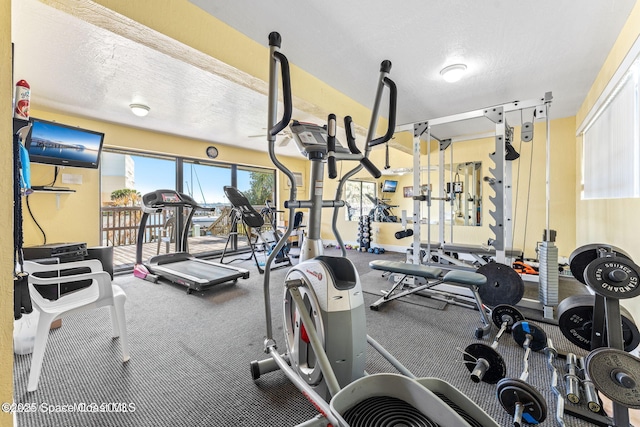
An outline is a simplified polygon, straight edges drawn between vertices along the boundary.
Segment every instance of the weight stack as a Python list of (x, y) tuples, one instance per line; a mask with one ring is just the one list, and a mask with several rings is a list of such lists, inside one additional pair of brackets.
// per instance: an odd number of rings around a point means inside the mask
[[(559, 276), (558, 255), (558, 249), (553, 242), (547, 241), (543, 241), (539, 248), (539, 299), (545, 308), (558, 305)], [(544, 316), (547, 317), (546, 311)]]

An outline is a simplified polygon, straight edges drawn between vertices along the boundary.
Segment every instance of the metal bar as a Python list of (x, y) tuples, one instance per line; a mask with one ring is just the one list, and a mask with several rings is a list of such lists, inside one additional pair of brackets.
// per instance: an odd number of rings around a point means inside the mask
[(390, 353), (381, 345), (374, 339), (371, 336), (367, 335), (367, 339), (368, 343), (402, 374), (415, 380), (416, 376), (412, 373)]
[(336, 426), (340, 425), (337, 419), (333, 416), (329, 404), (319, 395), (291, 368), (274, 347), (269, 347), (268, 352), (273, 358), (281, 369), (289, 379), (321, 413), (325, 417), (334, 425)]
[[(538, 99), (534, 99), (523, 101), (517, 101), (471, 111), (432, 119), (429, 120), (430, 125), (432, 126), (456, 122), (474, 118), (483, 117), (486, 110), (499, 107), (503, 108), (504, 112), (516, 111), (534, 107), (541, 105), (545, 103), (545, 98), (540, 98)], [(419, 122), (403, 124), (396, 126), (396, 131), (408, 130), (414, 124)]]
[[(421, 201), (413, 198), (413, 222), (414, 226), (413, 247), (413, 264), (421, 264)], [(420, 194), (420, 140), (421, 133), (418, 126), (415, 126), (413, 130), (413, 193), (415, 197)], [(430, 159), (430, 150), (428, 150), (428, 156)], [(430, 203), (428, 203), (427, 208), (429, 210)]]

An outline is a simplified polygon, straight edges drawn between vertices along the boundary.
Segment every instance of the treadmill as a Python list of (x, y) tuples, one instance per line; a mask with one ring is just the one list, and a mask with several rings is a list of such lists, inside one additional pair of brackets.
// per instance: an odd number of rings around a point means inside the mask
[[(142, 207), (143, 213), (139, 227), (136, 246), (136, 262), (133, 276), (156, 283), (161, 278), (186, 286), (188, 295), (194, 291), (201, 291), (211, 286), (232, 281), (236, 283), (238, 278), (249, 279), (249, 270), (205, 260), (199, 259), (186, 252), (188, 232), (194, 213), (198, 210), (207, 210), (208, 208), (199, 205), (188, 195), (167, 189), (161, 189), (144, 195), (142, 199)], [(187, 208), (189, 212), (181, 233), (177, 233), (176, 240), (176, 252), (151, 257), (146, 264), (142, 262), (142, 251), (145, 233), (145, 229), (149, 214), (158, 213), (167, 208)]]

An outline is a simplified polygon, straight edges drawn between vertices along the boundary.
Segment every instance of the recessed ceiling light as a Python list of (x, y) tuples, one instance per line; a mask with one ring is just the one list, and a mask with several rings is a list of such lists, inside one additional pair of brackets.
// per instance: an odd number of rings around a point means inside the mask
[(467, 67), (463, 64), (455, 64), (446, 67), (442, 69), (440, 73), (443, 79), (448, 82), (455, 82), (461, 79), (466, 71)]
[(133, 113), (137, 116), (142, 117), (146, 116), (149, 112), (150, 111), (150, 107), (146, 105), (140, 104), (130, 104), (130, 108)]

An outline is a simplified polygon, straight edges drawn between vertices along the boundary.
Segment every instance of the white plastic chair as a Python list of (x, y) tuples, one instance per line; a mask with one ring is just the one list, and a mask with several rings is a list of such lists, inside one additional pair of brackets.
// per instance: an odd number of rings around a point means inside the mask
[[(111, 314), (113, 337), (120, 337), (123, 358), (123, 362), (127, 362), (130, 357), (124, 307), (126, 295), (119, 286), (112, 284), (110, 274), (105, 272), (99, 259), (57, 264), (41, 264), (31, 261), (24, 261), (24, 270), (29, 273), (28, 282), (31, 297), (34, 307), (40, 312), (32, 358), (27, 391), (31, 392), (37, 389), (51, 323), (66, 314), (83, 310), (105, 307), (110, 307)], [(33, 285), (54, 285), (58, 286), (62, 283), (75, 282), (81, 280), (93, 280), (89, 286), (60, 296), (58, 300), (49, 300), (42, 297)], [(61, 276), (59, 271), (77, 268), (90, 269), (88, 273)], [(57, 277), (42, 278), (34, 276), (40, 272), (53, 272)]]

